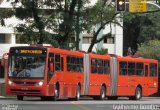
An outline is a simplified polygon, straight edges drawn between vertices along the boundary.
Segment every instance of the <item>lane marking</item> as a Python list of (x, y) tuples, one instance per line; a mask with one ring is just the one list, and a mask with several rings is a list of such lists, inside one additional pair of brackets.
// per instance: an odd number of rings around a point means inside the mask
[(75, 102), (69, 102), (72, 104), (84, 110), (93, 110), (88, 107), (82, 105)]

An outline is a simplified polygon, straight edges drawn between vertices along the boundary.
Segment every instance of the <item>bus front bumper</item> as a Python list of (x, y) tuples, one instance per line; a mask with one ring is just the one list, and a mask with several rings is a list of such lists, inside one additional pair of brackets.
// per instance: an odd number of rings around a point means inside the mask
[(49, 90), (48, 86), (19, 86), (21, 85), (17, 86), (14, 86), (6, 85), (6, 94), (8, 95), (12, 95), (10, 94), (14, 95), (18, 95), (29, 96), (48, 96), (52, 94), (49, 94), (48, 90), (49, 92)]

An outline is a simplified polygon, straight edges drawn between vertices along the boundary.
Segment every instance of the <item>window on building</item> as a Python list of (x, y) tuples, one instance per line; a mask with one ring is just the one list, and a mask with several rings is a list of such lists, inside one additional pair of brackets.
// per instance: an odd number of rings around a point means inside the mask
[(5, 34), (0, 34), (0, 43), (5, 43)]
[(28, 45), (28, 40), (25, 38), (29, 38), (27, 35), (23, 34), (16, 34), (16, 43), (21, 44), (23, 44), (27, 43)]
[(84, 36), (83, 39), (83, 43), (86, 44), (90, 44), (92, 40), (92, 37), (88, 36)]
[(114, 44), (115, 40), (114, 42), (114, 37), (107, 37), (104, 39), (104, 43), (110, 44)]
[(75, 41), (75, 37), (70, 37), (69, 40), (70, 43), (74, 43)]

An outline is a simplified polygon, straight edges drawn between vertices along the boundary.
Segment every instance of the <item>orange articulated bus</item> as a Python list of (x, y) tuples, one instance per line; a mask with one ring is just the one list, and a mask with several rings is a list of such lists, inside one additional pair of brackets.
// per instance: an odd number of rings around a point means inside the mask
[(34, 45), (34, 46), (11, 47), (8, 56), (8, 60), (6, 76), (6, 94), (12, 94), (17, 95), (17, 100), (23, 100), (23, 96), (34, 96), (41, 97), (42, 100), (48, 100), (48, 98), (55, 100), (62, 98), (74, 98), (75, 100), (79, 100), (81, 96), (90, 96), (95, 99), (104, 100), (106, 96), (110, 99), (116, 99), (122, 96), (128, 97), (131, 99), (139, 100), (143, 96), (148, 96), (157, 92), (158, 90), (158, 60), (140, 58), (126, 57), (121, 57), (114, 55), (99, 55), (91, 53), (87, 53), (78, 51), (69, 51), (52, 47), (38, 46)]

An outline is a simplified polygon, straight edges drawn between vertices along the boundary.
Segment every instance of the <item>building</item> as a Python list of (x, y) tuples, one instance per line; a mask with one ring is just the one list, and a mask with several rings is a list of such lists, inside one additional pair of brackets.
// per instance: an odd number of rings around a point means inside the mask
[[(13, 27), (20, 22), (19, 20), (14, 17), (7, 19), (5, 19), (6, 26), (0, 26), (0, 58), (0, 60), (3, 54), (8, 52), (10, 47), (15, 46), (22, 46), (27, 45), (29, 44), (24, 44), (20, 42), (18, 42), (17, 37), (17, 33), (15, 32)], [(116, 54), (122, 56), (123, 50), (123, 29), (119, 26), (115, 24), (112, 24), (112, 36), (106, 39), (105, 39), (99, 43), (94, 46), (93, 51), (97, 50), (95, 49), (107, 48), (109, 54)], [(92, 38), (91, 34), (87, 33), (88, 32), (84, 32), (79, 35), (81, 36), (80, 39), (81, 39), (80, 44), (80, 49), (86, 51), (89, 47)], [(12, 8), (11, 4), (8, 3), (10, 2), (5, 2), (8, 0), (0, 0), (0, 8)], [(103, 36), (102, 35), (107, 33), (110, 32), (110, 26), (106, 26), (104, 30), (100, 32), (101, 33), (97, 36), (99, 37)], [(121, 19), (119, 19), (121, 24), (123, 25), (123, 20)], [(95, 31), (97, 29), (98, 25), (96, 25), (95, 27)], [(1, 78), (3, 78), (5, 76), (0, 73), (1, 74)]]

